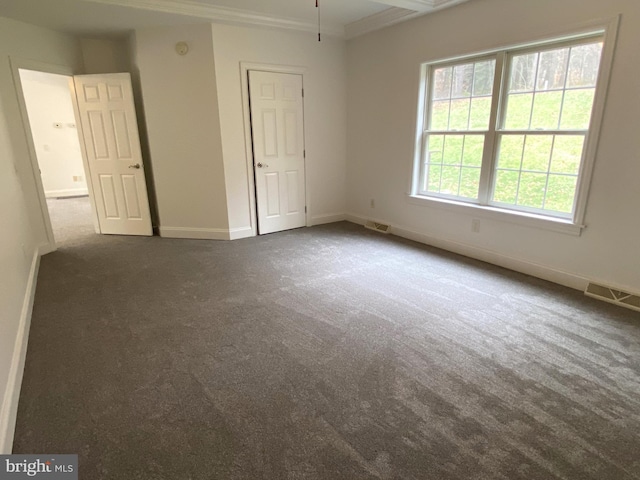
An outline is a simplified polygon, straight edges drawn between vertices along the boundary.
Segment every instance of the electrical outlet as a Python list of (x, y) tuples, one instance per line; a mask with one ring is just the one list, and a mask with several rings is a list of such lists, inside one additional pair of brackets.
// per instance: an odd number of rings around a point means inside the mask
[(83, 179), (83, 177), (81, 176), (73, 176), (73, 181), (76, 182), (81, 182)]
[(375, 199), (370, 199), (370, 208), (373, 208), (371, 209), (375, 208)]
[(471, 229), (473, 233), (479, 233), (480, 231), (480, 220), (476, 219), (474, 219), (472, 220)]

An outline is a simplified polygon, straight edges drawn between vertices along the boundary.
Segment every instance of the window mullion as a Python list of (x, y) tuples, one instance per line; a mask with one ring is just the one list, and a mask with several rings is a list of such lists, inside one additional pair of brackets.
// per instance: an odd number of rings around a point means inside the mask
[(493, 182), (493, 174), (494, 170), (497, 136), (497, 123), (499, 119), (499, 113), (501, 101), (501, 95), (506, 55), (503, 51), (502, 53), (497, 54), (496, 59), (495, 74), (492, 92), (492, 101), (489, 128), (485, 136), (485, 142), (484, 146), (478, 200), (479, 205), (487, 205), (491, 195), (491, 186)]
[(424, 131), (422, 135), (421, 142), (421, 146), (420, 169), (420, 179), (418, 185), (418, 192), (426, 192), (426, 185), (428, 181), (428, 167), (429, 155), (427, 149), (427, 144), (428, 132)]

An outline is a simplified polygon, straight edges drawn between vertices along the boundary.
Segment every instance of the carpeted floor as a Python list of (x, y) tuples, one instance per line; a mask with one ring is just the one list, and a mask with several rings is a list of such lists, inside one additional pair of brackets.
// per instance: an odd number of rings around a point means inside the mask
[(95, 231), (92, 221), (92, 212), (89, 197), (85, 196), (80, 197), (60, 198), (51, 198), (47, 199), (47, 204), (56, 241), (59, 248), (67, 248), (75, 246), (79, 246), (100, 239), (95, 235)]
[(346, 223), (341, 223), (230, 242), (196, 241), (94, 235), (88, 217), (59, 237), (62, 247), (41, 262), (14, 447), (14, 453), (79, 453), (82, 480), (105, 479), (382, 479), (621, 480), (640, 479), (640, 314), (586, 298), (579, 292)]

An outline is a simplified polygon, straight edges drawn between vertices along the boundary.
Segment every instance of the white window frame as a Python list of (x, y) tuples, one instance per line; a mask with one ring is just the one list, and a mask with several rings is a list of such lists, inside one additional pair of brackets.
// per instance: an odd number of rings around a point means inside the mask
[[(598, 145), (619, 23), (619, 16), (599, 21), (574, 29), (572, 33), (551, 36), (526, 43), (422, 64), (421, 71), (414, 162), (408, 198), (409, 204), (436, 207), (455, 212), (560, 232), (579, 236), (583, 229), (588, 197)], [(585, 41), (598, 37), (604, 41), (590, 124), (587, 132), (575, 195), (573, 214), (567, 217), (553, 216), (519, 207), (500, 204), (490, 201), (496, 176), (495, 169), (498, 140), (502, 125), (498, 124), (499, 116), (504, 119), (506, 94), (509, 78), (507, 56)], [(427, 195), (419, 189), (422, 180), (423, 156), (426, 143), (429, 111), (430, 73), (433, 68), (481, 60), (495, 57), (497, 74), (495, 78), (489, 131), (473, 132), (485, 134), (485, 147), (478, 200), (470, 200), (431, 192)], [(554, 130), (543, 133), (553, 134)], [(485, 167), (485, 162), (492, 163)]]

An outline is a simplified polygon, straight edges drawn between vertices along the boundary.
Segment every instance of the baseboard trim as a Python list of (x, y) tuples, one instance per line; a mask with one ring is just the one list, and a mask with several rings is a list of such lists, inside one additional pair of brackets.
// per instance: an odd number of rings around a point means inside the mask
[(235, 240), (252, 237), (254, 236), (253, 230), (251, 226), (235, 228), (229, 230), (229, 240)]
[(57, 190), (45, 191), (45, 198), (60, 198), (80, 196), (84, 196), (88, 195), (88, 188), (80, 188), (78, 189), (71, 189)]
[(229, 230), (225, 229), (200, 228), (178, 227), (164, 227), (160, 226), (159, 228), (160, 236), (166, 238), (189, 239), (227, 240), (230, 240), (230, 235)]
[(24, 298), (23, 305), (13, 352), (7, 387), (0, 410), (0, 454), (11, 454), (13, 444), (20, 392), (23, 377), (31, 319), (36, 289), (37, 278), (40, 262), (41, 253), (38, 248), (34, 253)]
[[(421, 233), (398, 225), (391, 224), (390, 233), (394, 235), (482, 261), (505, 268), (549, 281), (578, 290), (584, 291), (589, 281), (585, 278), (547, 266), (519, 259), (490, 250), (474, 246), (453, 240)], [(363, 226), (368, 219), (355, 214), (346, 214), (346, 220)]]
[(311, 219), (312, 226), (333, 223), (342, 221), (346, 220), (346, 214), (342, 213), (336, 213), (332, 214), (326, 214), (314, 216)]
[(57, 246), (54, 244), (52, 244), (47, 243), (42, 245), (39, 248), (39, 255), (42, 256), (53, 252), (57, 250)]
[(251, 226), (231, 229), (208, 229), (198, 228), (176, 227), (159, 227), (158, 230), (161, 237), (167, 238), (190, 239), (226, 240), (235, 240), (254, 236)]

